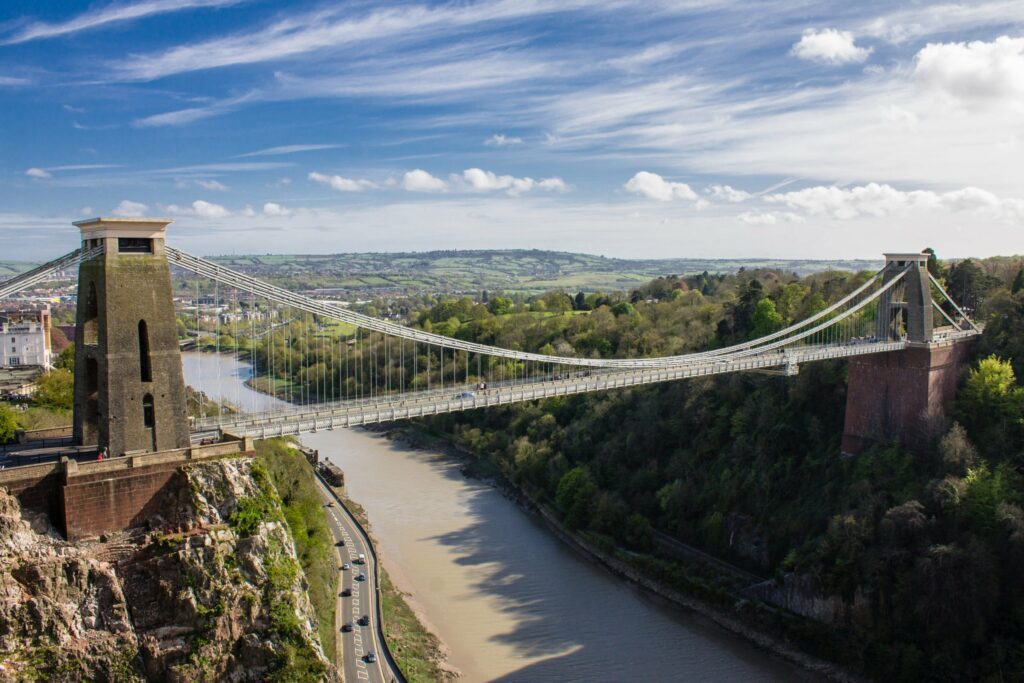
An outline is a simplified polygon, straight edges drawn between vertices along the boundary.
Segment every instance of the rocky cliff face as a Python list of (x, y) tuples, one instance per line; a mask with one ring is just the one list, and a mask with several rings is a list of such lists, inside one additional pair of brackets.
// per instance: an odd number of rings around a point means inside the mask
[(107, 539), (68, 544), (52, 529), (46, 517), (21, 510), (16, 499), (0, 488), (0, 680), (193, 681), (338, 680), (336, 671), (325, 658), (317, 638), (314, 613), (305, 592), (305, 583), (274, 489), (258, 464), (245, 457), (187, 466), (167, 493), (160, 517), (149, 522), (160, 531), (132, 531)]

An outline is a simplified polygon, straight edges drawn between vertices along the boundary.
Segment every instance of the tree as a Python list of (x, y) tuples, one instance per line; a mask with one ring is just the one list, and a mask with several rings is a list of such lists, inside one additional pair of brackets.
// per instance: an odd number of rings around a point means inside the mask
[(974, 442), (991, 454), (1012, 450), (1024, 413), (1024, 391), (1017, 385), (1013, 369), (1010, 363), (993, 355), (979, 360), (977, 367), (970, 371), (957, 403), (959, 414)]
[(488, 310), (494, 315), (498, 316), (507, 314), (511, 312), (513, 305), (513, 303), (511, 299), (504, 297), (493, 297), (488, 304)]
[(16, 431), (19, 426), (14, 412), (6, 404), (0, 403), (0, 444), (7, 443), (13, 440)]
[(1016, 294), (1020, 292), (1024, 287), (1024, 268), (1021, 268), (1018, 272), (1013, 281), (1011, 288), (1011, 293)]
[(947, 289), (951, 297), (963, 307), (974, 310), (978, 309), (993, 289), (1004, 285), (998, 278), (990, 276), (983, 272), (979, 265), (970, 258), (949, 268)]
[(968, 439), (966, 431), (958, 422), (954, 422), (948, 433), (939, 441), (939, 454), (944, 464), (948, 470), (960, 474), (964, 473), (967, 469), (976, 465), (978, 460), (978, 453)]
[(765, 336), (781, 328), (783, 320), (782, 316), (777, 310), (774, 301), (766, 296), (757, 303), (752, 319), (752, 326), (751, 337), (754, 338)]
[(580, 311), (587, 310), (586, 305), (586, 295), (580, 290), (574, 298), (574, 303), (573, 308)]
[(62, 350), (53, 364), (55, 368), (68, 370), (73, 373), (75, 365), (75, 344), (71, 344)]
[(784, 323), (790, 323), (794, 321), (800, 303), (806, 294), (807, 290), (799, 283), (793, 282), (783, 286), (781, 291), (778, 296), (778, 301), (777, 310), (782, 317)]
[(630, 316), (634, 314), (635, 312), (633, 305), (628, 302), (619, 302), (612, 307), (611, 310), (612, 314), (616, 316), (626, 315)]
[(927, 271), (936, 278), (942, 278), (946, 272), (943, 264), (937, 257), (934, 249), (930, 247), (926, 247), (922, 253), (928, 253)]
[(73, 376), (67, 369), (55, 369), (44, 374), (37, 380), (37, 389), (32, 400), (38, 405), (48, 408), (70, 410), (73, 404)]
[(564, 514), (564, 522), (568, 528), (573, 529), (585, 527), (589, 522), (596, 495), (598, 491), (587, 470), (582, 466), (577, 466), (565, 473), (560, 480), (557, 487), (555, 499), (557, 504)]

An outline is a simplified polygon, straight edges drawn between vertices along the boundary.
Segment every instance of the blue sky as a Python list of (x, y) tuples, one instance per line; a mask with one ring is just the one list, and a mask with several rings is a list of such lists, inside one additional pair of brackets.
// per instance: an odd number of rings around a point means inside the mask
[(0, 258), (54, 257), (77, 244), (71, 221), (96, 215), (167, 216), (174, 244), (198, 253), (389, 251), (452, 248), (547, 248), (630, 257), (876, 257), (883, 251), (934, 247), (948, 257), (1024, 252), (1024, 3), (1014, 0), (979, 0), (970, 3), (894, 2), (528, 0), (398, 3), (247, 0), (138, 0), (134, 2), (49, 2), (4, 0), (0, 16)]

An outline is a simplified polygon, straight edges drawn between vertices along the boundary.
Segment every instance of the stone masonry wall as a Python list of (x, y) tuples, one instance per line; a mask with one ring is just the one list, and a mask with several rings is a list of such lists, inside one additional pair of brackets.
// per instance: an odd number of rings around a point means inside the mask
[(846, 413), (842, 449), (845, 454), (857, 455), (871, 444), (896, 441), (912, 447), (924, 444), (929, 437), (929, 426), (942, 416), (947, 405), (955, 398), (957, 386), (970, 352), (970, 342), (958, 342), (943, 346), (915, 347), (900, 351), (850, 358)]
[(68, 512), (65, 519), (67, 540), (73, 541), (136, 526), (157, 515), (163, 506), (164, 493), (170, 488), (181, 487), (174, 479), (179, 476), (179, 464), (164, 464), (145, 467), (137, 471), (129, 470), (112, 473), (103, 472), (70, 478), (62, 491), (63, 508)]

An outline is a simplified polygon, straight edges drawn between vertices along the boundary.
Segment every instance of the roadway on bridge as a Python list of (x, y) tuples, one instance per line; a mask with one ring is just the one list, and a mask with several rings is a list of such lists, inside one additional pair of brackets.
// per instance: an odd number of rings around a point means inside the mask
[[(343, 540), (345, 546), (336, 546), (339, 574), (335, 627), (342, 646), (342, 665), (344, 680), (349, 683), (368, 682), (390, 683), (401, 679), (391, 671), (380, 642), (378, 631), (376, 569), (368, 541), (344, 507), (340, 505), (331, 491), (318, 479), (317, 484), (325, 506), (327, 520), (336, 543)], [(341, 632), (341, 626), (347, 622), (352, 624), (352, 632)], [(373, 663), (365, 661), (369, 652), (375, 653), (377, 661)], [(370, 617), (366, 626), (357, 623), (363, 615)], [(342, 597), (340, 592), (346, 588), (351, 590), (351, 596)], [(362, 553), (365, 557), (365, 564), (357, 564), (356, 560)], [(349, 570), (339, 570), (344, 563), (351, 565)], [(358, 574), (365, 575), (365, 581), (356, 581)]]

